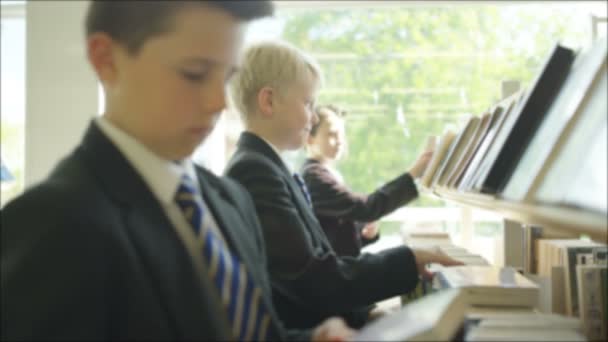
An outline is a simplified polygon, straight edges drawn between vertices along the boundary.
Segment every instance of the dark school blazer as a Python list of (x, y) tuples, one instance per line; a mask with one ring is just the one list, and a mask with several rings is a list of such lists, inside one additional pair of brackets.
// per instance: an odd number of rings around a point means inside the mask
[(366, 223), (377, 220), (418, 197), (418, 192), (412, 177), (409, 173), (405, 173), (385, 184), (368, 195), (361, 195), (354, 192), (338, 181), (335, 177), (327, 168), (317, 160), (309, 158), (302, 165), (300, 172), (307, 186), (316, 216), (335, 250), (340, 255), (358, 256), (362, 247), (377, 240), (378, 236), (374, 239), (367, 239), (361, 236), (361, 231)]
[(250, 132), (244, 132), (240, 137), (236, 150), (224, 173), (242, 183), (252, 196), (264, 234), (268, 256), (268, 263), (273, 289), (274, 306), (287, 327), (311, 327), (329, 316), (341, 315), (353, 325), (360, 326), (366, 321), (358, 315), (352, 316), (375, 302), (411, 291), (418, 283), (418, 275), (414, 256), (411, 250), (405, 246), (389, 249), (376, 254), (364, 254), (357, 257), (343, 257), (336, 254), (297, 183), (279, 157), (265, 141)]
[[(216, 289), (206, 274), (206, 269), (198, 269), (162, 208), (140, 176), (120, 152), (95, 124), (91, 124), (81, 144), (59, 164), (47, 179), (6, 205), (1, 214), (1, 340), (232, 340), (227, 318)], [(261, 287), (264, 302), (269, 309), (278, 339), (310, 339), (310, 332), (291, 331), (287, 336), (272, 306), (270, 284), (267, 273), (264, 242), (254, 207), (247, 192), (234, 181), (220, 178), (201, 168), (196, 168), (202, 194), (232, 250), (245, 264), (256, 284)]]

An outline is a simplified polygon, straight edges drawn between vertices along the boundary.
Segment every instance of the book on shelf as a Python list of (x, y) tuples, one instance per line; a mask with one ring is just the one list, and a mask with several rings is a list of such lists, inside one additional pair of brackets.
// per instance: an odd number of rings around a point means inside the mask
[(494, 142), (488, 151), (484, 161), (488, 164), (487, 170), (478, 181), (478, 186), (482, 192), (494, 194), (503, 189), (518, 161), (545, 115), (549, 106), (560, 88), (574, 59), (575, 52), (556, 43), (533, 82), (529, 91), (524, 99), (514, 112), (507, 116), (502, 128), (498, 132)]
[(496, 106), (503, 108), (497, 114), (491, 123), (475, 154), (472, 158), (466, 171), (465, 172), (458, 188), (461, 191), (467, 190), (472, 190), (478, 175), (484, 170), (482, 168), (484, 159), (498, 132), (501, 128), (507, 116), (509, 116), (520, 103), (525, 91), (523, 90), (502, 101), (502, 104)]
[(431, 159), (425, 171), (420, 179), (420, 182), (424, 187), (429, 188), (431, 187), (431, 182), (438, 168), (440, 163), (443, 159), (449, 148), (456, 134), (451, 130), (446, 130), (441, 136)]
[(448, 341), (454, 337), (462, 325), (467, 307), (464, 295), (457, 289), (432, 293), (407, 304), (397, 311), (382, 317), (366, 325), (353, 337), (353, 341)]
[[(479, 265), (484, 266), (491, 264), (483, 256), (469, 252), (467, 249), (454, 245), (448, 232), (426, 228), (422, 229), (406, 229), (401, 230), (402, 236), (405, 244), (412, 248), (420, 248), (427, 249), (444, 254), (467, 265)], [(428, 267), (429, 271), (433, 272), (443, 268), (438, 264), (430, 264)]]
[(606, 323), (608, 318), (607, 313), (608, 308), (607, 304), (606, 281), (608, 275), (607, 273), (607, 265), (589, 264), (576, 265), (576, 276), (578, 284), (578, 291), (580, 318), (583, 323), (584, 330), (586, 337), (590, 340), (608, 340)]
[(538, 255), (537, 251), (538, 245), (538, 240), (543, 237), (543, 230), (541, 226), (529, 225), (524, 225), (524, 235), (523, 239), (524, 253), (524, 273), (537, 273), (536, 268), (537, 263), (538, 265)]
[[(417, 154), (419, 155), (430, 152), (434, 154), (437, 149), (438, 142), (439, 138), (438, 136), (430, 135), (432, 136), (428, 136), (424, 148), (421, 153)], [(428, 169), (428, 162), (426, 166), (422, 171), (421, 174), (425, 174), (427, 167)]]
[(508, 267), (482, 266), (467, 265), (463, 266), (444, 267), (437, 271), (434, 278), (436, 287), (441, 289), (452, 288), (461, 288), (467, 296), (467, 302), (472, 305), (489, 305), (533, 307), (537, 306), (539, 295), (539, 290), (537, 285), (519, 273), (515, 269)]
[(538, 188), (531, 191), (530, 198), (536, 202), (570, 206), (583, 209), (605, 215), (608, 211), (608, 181), (606, 177), (608, 170), (608, 114), (608, 105), (606, 99), (606, 95), (608, 91), (608, 71), (605, 61), (599, 72), (599, 78), (591, 87), (587, 95), (587, 100), (582, 104), (580, 116), (568, 133), (562, 136), (552, 152), (552, 158), (546, 162), (547, 173), (540, 180)]
[(556, 314), (531, 312), (529, 313), (514, 313), (496, 314), (484, 317), (484, 319), (480, 321), (479, 326), (484, 327), (501, 327), (516, 326), (522, 328), (543, 328), (541, 327), (551, 328), (581, 330), (581, 319)]
[(563, 267), (563, 276), (555, 281), (563, 284), (564, 313), (571, 316), (579, 316), (578, 295), (578, 283), (576, 279), (576, 265), (584, 260), (581, 256), (587, 257), (585, 263), (589, 262), (593, 263), (593, 256), (595, 251), (605, 251), (607, 247), (604, 244), (592, 241), (576, 239), (540, 239), (538, 246), (538, 258), (539, 262), (537, 269), (539, 275), (546, 276), (552, 279), (556, 276), (551, 273), (555, 272), (555, 267)]
[(465, 341), (586, 341), (584, 334), (582, 333), (580, 320), (574, 318), (561, 316), (561, 315), (537, 313), (509, 313), (504, 315), (499, 314), (491, 316), (485, 317), (476, 324), (470, 325), (465, 334)]
[(551, 308), (553, 313), (562, 314), (566, 314), (566, 307), (565, 298), (566, 294), (565, 283), (565, 266), (550, 266), (549, 276), (551, 287)]
[(501, 197), (511, 200), (521, 201), (530, 199), (530, 193), (536, 189), (547, 171), (552, 150), (556, 152), (560, 139), (567, 137), (567, 131), (582, 114), (584, 105), (591, 93), (589, 90), (600, 76), (599, 72), (606, 63), (607, 45), (606, 40), (600, 40), (594, 44), (587, 50), (578, 53), (564, 83), (535, 134), (524, 152), (511, 177), (501, 193)]
[(463, 129), (460, 130), (438, 168), (438, 170), (434, 176), (431, 185), (438, 185), (442, 186), (445, 185), (447, 178), (453, 168), (460, 159), (468, 143), (472, 137), (480, 123), (480, 118), (476, 116), (470, 116)]
[(487, 112), (481, 116), (479, 124), (474, 133), (469, 140), (462, 155), (451, 172), (447, 177), (446, 186), (450, 188), (457, 187), (457, 184), (462, 174), (469, 163), (473, 155), (477, 149), (481, 140), (485, 135), (493, 117), (496, 111), (500, 111), (501, 107), (496, 107), (493, 112)]

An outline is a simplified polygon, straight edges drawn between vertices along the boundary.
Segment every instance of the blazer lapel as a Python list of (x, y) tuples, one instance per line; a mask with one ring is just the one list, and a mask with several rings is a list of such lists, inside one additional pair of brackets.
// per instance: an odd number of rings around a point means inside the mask
[(295, 198), (295, 206), (302, 219), (306, 221), (308, 227), (312, 227), (311, 231), (319, 242), (323, 244), (327, 250), (333, 250), (329, 241), (326, 235), (322, 230), (321, 226), (308, 203), (302, 190), (285, 164), (273, 149), (263, 140), (254, 134), (247, 132), (243, 132), (238, 143), (239, 148), (256, 152), (261, 154), (272, 161), (280, 170), (280, 175), (289, 186), (290, 192)]
[(255, 242), (251, 243), (244, 243), (245, 240), (250, 239), (251, 233), (247, 231), (248, 227), (250, 223), (244, 221), (241, 215), (234, 207), (234, 206), (223, 191), (214, 186), (199, 173), (198, 178), (201, 185), (201, 192), (207, 205), (210, 209), (221, 231), (231, 250), (247, 268), (257, 284), (261, 282), (258, 272), (260, 265), (255, 264), (256, 259), (255, 256), (258, 252), (251, 249), (251, 246), (255, 246)]
[(231, 337), (226, 317), (218, 314), (223, 308), (216, 291), (207, 277), (196, 273), (192, 259), (161, 206), (138, 174), (120, 152), (95, 125), (91, 124), (78, 151), (89, 165), (92, 173), (97, 177), (108, 194), (122, 211), (130, 239), (141, 258), (144, 272), (149, 272), (146, 278), (156, 284), (159, 297), (167, 309), (167, 314), (178, 331), (189, 337), (202, 336), (206, 335)]

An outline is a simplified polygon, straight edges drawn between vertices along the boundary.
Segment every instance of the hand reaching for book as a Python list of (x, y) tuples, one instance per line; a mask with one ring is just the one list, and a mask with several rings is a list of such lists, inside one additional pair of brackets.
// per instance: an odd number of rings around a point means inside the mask
[(432, 279), (433, 273), (429, 271), (426, 267), (429, 264), (434, 263), (439, 264), (443, 266), (457, 266), (465, 264), (448, 256), (442, 253), (439, 253), (423, 249), (411, 249), (415, 257), (417, 269), (420, 276), (425, 279)]
[(378, 235), (379, 231), (378, 223), (376, 222), (372, 222), (365, 225), (365, 226), (361, 231), (361, 235), (365, 238), (369, 240), (373, 239)]
[(425, 151), (419, 155), (414, 164), (410, 169), (409, 171), (408, 171), (413, 178), (417, 178), (421, 177), (429, 163), (433, 155), (434, 151)]
[(347, 325), (343, 319), (336, 317), (331, 317), (324, 321), (313, 330), (312, 337), (312, 341), (315, 342), (327, 341), (334, 342), (341, 342), (351, 340), (354, 335), (356, 331), (352, 329)]

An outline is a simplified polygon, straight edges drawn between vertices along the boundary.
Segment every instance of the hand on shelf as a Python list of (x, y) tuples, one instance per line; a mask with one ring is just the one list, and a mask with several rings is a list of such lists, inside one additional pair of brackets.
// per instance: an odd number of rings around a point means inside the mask
[(343, 319), (336, 317), (332, 317), (327, 319), (314, 329), (311, 338), (312, 342), (319, 342), (324, 341), (339, 342), (351, 340), (354, 335), (357, 332), (348, 326)]
[(424, 279), (432, 279), (433, 273), (426, 268), (426, 265), (431, 263), (438, 264), (445, 266), (457, 266), (464, 265), (464, 263), (454, 259), (441, 252), (434, 252), (430, 250), (424, 249), (412, 249), (414, 255), (416, 260), (417, 269), (420, 276)]

